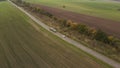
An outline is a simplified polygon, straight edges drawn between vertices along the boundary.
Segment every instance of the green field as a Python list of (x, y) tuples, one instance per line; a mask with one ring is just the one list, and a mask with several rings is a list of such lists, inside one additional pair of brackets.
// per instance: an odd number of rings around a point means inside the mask
[(53, 35), (49, 32), (36, 24), (28, 17), (9, 3), (10, 2), (0, 2), (0, 68), (110, 68), (110, 66), (95, 58), (77, 48), (72, 45), (67, 43), (59, 38)]
[[(109, 0), (95, 0), (97, 1), (93, 0), (25, 0), (23, 1), (28, 1), (28, 2), (40, 4), (44, 5), (58, 8), (71, 11), (74, 12), (75, 12), (88, 15), (99, 17), (103, 18), (108, 19), (119, 21), (120, 21), (120, 2), (113, 2)], [(65, 8), (61, 7), (64, 5), (67, 7)]]

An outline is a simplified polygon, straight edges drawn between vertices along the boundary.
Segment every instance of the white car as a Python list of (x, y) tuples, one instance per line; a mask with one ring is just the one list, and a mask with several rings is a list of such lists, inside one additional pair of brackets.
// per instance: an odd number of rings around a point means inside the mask
[(63, 35), (61, 36), (64, 38), (67, 36)]
[(50, 26), (50, 30), (54, 32), (57, 32), (57, 30), (51, 27)]

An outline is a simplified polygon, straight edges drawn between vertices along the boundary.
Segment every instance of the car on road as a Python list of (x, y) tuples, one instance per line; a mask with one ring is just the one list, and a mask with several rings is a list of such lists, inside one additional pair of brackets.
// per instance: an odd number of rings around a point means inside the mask
[(57, 32), (57, 30), (52, 27), (50, 27), (50, 30), (54, 32)]
[(61, 36), (64, 38), (66, 38), (66, 36), (64, 35)]

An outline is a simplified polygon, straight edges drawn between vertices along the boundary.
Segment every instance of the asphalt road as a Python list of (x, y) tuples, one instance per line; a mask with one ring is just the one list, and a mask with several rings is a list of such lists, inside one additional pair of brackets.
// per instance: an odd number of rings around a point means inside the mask
[(23, 12), (27, 15), (34, 21), (41, 26), (55, 35), (69, 43), (72, 44), (77, 47), (84, 51), (97, 58), (112, 66), (115, 68), (120, 68), (120, 63), (117, 62), (99, 53), (87, 47), (86, 47), (78, 42), (75, 41), (67, 37), (64, 38), (62, 34), (58, 32), (53, 32), (49, 29), (50, 27), (44, 24), (39, 20), (37, 19), (33, 16), (20, 7), (19, 7), (10, 1), (8, 0), (9, 2)]

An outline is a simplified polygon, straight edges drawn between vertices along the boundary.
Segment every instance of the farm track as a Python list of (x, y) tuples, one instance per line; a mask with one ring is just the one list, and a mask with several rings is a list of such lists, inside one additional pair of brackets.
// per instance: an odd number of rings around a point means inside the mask
[(120, 22), (115, 21), (101, 18), (87, 15), (83, 14), (76, 13), (64, 10), (63, 10), (56, 8), (46, 6), (40, 5), (34, 5), (41, 8), (46, 11), (51, 13), (56, 16), (61, 18), (71, 20), (78, 23), (82, 23), (90, 26), (94, 28), (100, 29), (108, 33), (109, 34), (117, 37), (120, 38)]

